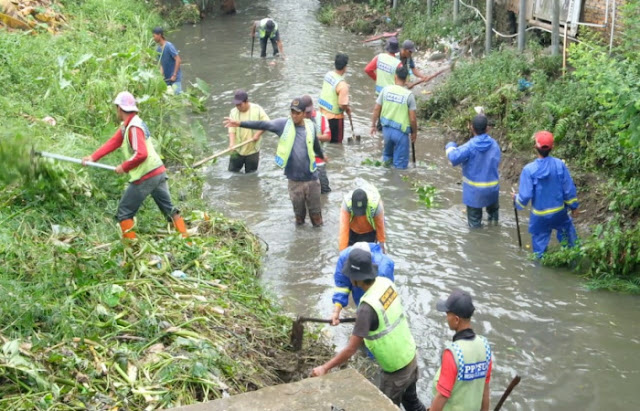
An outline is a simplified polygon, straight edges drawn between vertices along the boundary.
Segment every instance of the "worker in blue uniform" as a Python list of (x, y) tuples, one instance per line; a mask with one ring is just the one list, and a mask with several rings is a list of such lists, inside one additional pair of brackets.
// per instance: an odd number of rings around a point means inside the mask
[(480, 114), (472, 119), (472, 129), (474, 137), (459, 148), (455, 142), (451, 142), (446, 145), (446, 155), (453, 166), (462, 165), (463, 181), (463, 202), (467, 207), (467, 215), (468, 223), (471, 228), (478, 228), (482, 226), (483, 208), (487, 210), (489, 222), (497, 222), (499, 217), (499, 166), (501, 159), (501, 151), (497, 142), (487, 134), (487, 128), (488, 122), (486, 116)]
[(383, 250), (379, 244), (374, 243), (358, 242), (342, 251), (339, 257), (334, 274), (335, 289), (332, 300), (334, 307), (334, 311), (332, 317), (332, 325), (338, 325), (341, 311), (343, 307), (348, 306), (350, 293), (357, 307), (364, 293), (362, 288), (353, 286), (351, 280), (343, 272), (343, 267), (347, 262), (350, 252), (355, 249), (360, 249), (370, 253), (373, 264), (377, 265), (378, 269), (378, 276), (385, 277), (394, 282), (394, 262), (388, 255), (384, 254)]
[(547, 249), (553, 229), (557, 231), (557, 238), (560, 243), (569, 247), (575, 246), (577, 239), (577, 234), (571, 217), (567, 210), (571, 210), (572, 217), (577, 217), (577, 211), (579, 204), (577, 199), (576, 188), (569, 171), (564, 162), (549, 155), (554, 145), (554, 138), (551, 132), (545, 131), (540, 131), (534, 134), (535, 146), (538, 153), (538, 158), (525, 166), (521, 174), (518, 193), (513, 193), (514, 202), (517, 209), (522, 210), (531, 200), (531, 208), (529, 226), (529, 231), (532, 236), (532, 247), (536, 257), (541, 258)]

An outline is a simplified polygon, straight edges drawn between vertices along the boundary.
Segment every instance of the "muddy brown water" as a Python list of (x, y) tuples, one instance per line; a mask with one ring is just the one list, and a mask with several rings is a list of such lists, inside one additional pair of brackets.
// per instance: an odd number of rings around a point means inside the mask
[[(389, 252), (396, 264), (395, 275), (418, 347), (420, 370), (419, 392), (425, 403), (431, 401), (431, 380), (438, 365), (441, 348), (450, 335), (444, 316), (435, 310), (435, 301), (457, 286), (473, 293), (477, 310), (474, 319), (475, 329), (489, 338), (494, 350), (494, 369), (491, 388), (494, 405), (516, 372), (523, 378), (503, 410), (612, 410), (637, 409), (640, 402), (640, 298), (587, 290), (580, 279), (568, 272), (537, 267), (518, 249), (508, 187), (502, 186), (500, 226), (469, 231), (461, 202), (460, 170), (449, 167), (444, 155), (444, 141), (435, 124), (422, 124), (417, 143), (418, 168), (401, 171), (361, 165), (363, 160), (380, 158), (381, 141), (367, 137), (359, 145), (325, 146), (331, 160), (327, 168), (333, 191), (323, 199), (324, 228), (314, 229), (309, 225), (295, 228), (284, 175), (272, 161), (278, 139), (272, 134), (264, 134), (259, 173), (251, 175), (235, 175), (227, 172), (227, 158), (205, 169), (208, 183), (204, 194), (212, 206), (230, 217), (246, 220), (251, 229), (269, 244), (262, 280), (289, 312), (330, 316), (333, 275), (338, 254), (337, 235), (341, 197), (354, 187), (356, 177), (377, 184), (385, 203)], [(319, 24), (313, 16), (319, 4), (314, 0), (275, 0), (255, 2), (239, 0), (237, 16), (209, 19), (196, 26), (187, 26), (169, 36), (179, 49), (184, 60), (184, 81), (194, 81), (197, 76), (211, 84), (212, 92), (208, 113), (196, 118), (206, 127), (214, 151), (226, 148), (229, 141), (221, 120), (229, 112), (234, 89), (246, 88), (252, 101), (261, 104), (273, 119), (287, 114), (290, 98), (307, 92), (317, 98), (324, 74), (331, 66), (336, 51), (344, 51), (351, 56), (348, 75), (357, 134), (367, 135), (370, 114), (374, 100), (373, 84), (362, 70), (378, 49), (361, 43), (361, 37)], [(278, 21), (287, 60), (250, 58), (250, 22), (268, 15)], [(410, 183), (401, 177), (434, 185), (439, 189), (438, 207), (429, 210), (418, 202)], [(349, 327), (332, 328), (337, 346), (345, 344)], [(529, 244), (524, 217), (523, 238)]]

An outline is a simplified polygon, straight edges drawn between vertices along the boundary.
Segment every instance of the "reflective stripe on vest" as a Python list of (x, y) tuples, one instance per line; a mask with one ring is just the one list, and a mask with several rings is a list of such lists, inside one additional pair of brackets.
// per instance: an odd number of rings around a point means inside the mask
[[(367, 196), (367, 201), (366, 216), (367, 220), (373, 229), (376, 230), (376, 228), (374, 216), (378, 208), (380, 201), (380, 195), (378, 191), (375, 187), (369, 185), (361, 188), (366, 192)], [(354, 219), (353, 210), (353, 206), (352, 201), (353, 191), (346, 196), (344, 200), (346, 204), (348, 213), (350, 214), (350, 222)]]
[[(296, 136), (296, 128), (291, 118), (289, 118), (285, 126), (277, 147), (275, 162), (281, 168), (285, 169), (291, 154)], [(315, 155), (314, 148), (315, 124), (310, 119), (304, 119), (306, 134), (306, 142), (308, 154), (310, 162), (310, 171), (314, 172), (316, 169)]]
[[(452, 390), (451, 395), (446, 404), (443, 410), (450, 411), (463, 411), (480, 409), (482, 401), (487, 373), (492, 356), (491, 349), (486, 338), (478, 335), (472, 340), (459, 340), (455, 342), (447, 344), (446, 349), (450, 350), (456, 362), (457, 372), (456, 381)], [(434, 381), (433, 389), (434, 396), (437, 392), (436, 388), (441, 372), (441, 367), (437, 372)]]
[(397, 66), (401, 63), (399, 59), (387, 53), (382, 53), (377, 56), (376, 77), (376, 93), (379, 94), (385, 86), (395, 85), (395, 73)]
[(498, 185), (500, 181), (482, 182), (477, 182), (467, 179), (469, 178), (463, 177), (463, 182), (466, 184), (476, 187), (481, 188), (494, 187)]
[(150, 172), (163, 165), (163, 163), (160, 157), (154, 147), (153, 140), (145, 123), (141, 120), (139, 116), (135, 115), (131, 120), (123, 132), (123, 141), (121, 147), (125, 161), (127, 161), (134, 156), (134, 152), (129, 137), (131, 127), (137, 127), (142, 130), (145, 135), (144, 143), (147, 149), (147, 158), (140, 165), (129, 171), (130, 183), (138, 180)]
[(336, 91), (336, 88), (340, 82), (344, 81), (344, 77), (331, 70), (325, 75), (322, 89), (318, 103), (324, 109), (334, 114), (342, 114), (343, 112), (339, 104), (339, 97)]
[(374, 283), (364, 295), (361, 300), (371, 306), (377, 314), (379, 325), (377, 329), (369, 332), (368, 336), (363, 340), (376, 359), (383, 371), (388, 372), (394, 372), (406, 366), (414, 359), (416, 352), (416, 345), (403, 312), (403, 308), (396, 288), (392, 281), (384, 277), (377, 277)]
[(384, 87), (382, 94), (383, 98), (380, 119), (382, 125), (388, 127), (395, 128), (407, 134), (410, 130), (410, 121), (408, 103), (408, 99), (411, 94), (411, 91), (401, 86), (393, 84), (395, 85)]
[[(265, 38), (266, 36), (266, 26), (267, 22), (272, 19), (266, 18), (265, 18), (260, 21), (259, 26), (259, 37), (261, 38)], [(270, 38), (275, 38), (276, 34), (278, 30), (278, 24), (274, 21), (275, 26), (269, 37)]]
[(547, 209), (543, 210), (539, 210), (532, 207), (531, 211), (534, 215), (543, 216), (544, 216), (560, 212), (564, 210), (565, 209), (565, 205), (564, 204), (561, 206)]

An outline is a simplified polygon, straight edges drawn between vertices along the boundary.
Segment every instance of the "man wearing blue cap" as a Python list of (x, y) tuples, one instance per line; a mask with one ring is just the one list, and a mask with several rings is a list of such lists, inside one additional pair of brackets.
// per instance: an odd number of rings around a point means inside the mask
[(471, 317), (475, 310), (470, 293), (455, 289), (447, 299), (438, 301), (436, 307), (438, 311), (446, 313), (447, 322), (450, 329), (456, 332), (451, 343), (447, 343), (442, 355), (441, 365), (436, 374), (433, 385), (433, 401), (429, 409), (431, 411), (474, 410), (489, 411), (490, 391), (489, 387), (492, 365), (492, 352), (486, 337), (477, 335), (471, 328)]
[(261, 49), (261, 53), (260, 57), (266, 57), (267, 43), (269, 41), (271, 42), (273, 49), (273, 55), (274, 57), (280, 54), (284, 57), (283, 45), (279, 33), (278, 24), (273, 20), (269, 18), (263, 18), (265, 19), (253, 22), (251, 36), (255, 38), (257, 30), (259, 36)]
[(172, 88), (175, 94), (179, 94), (182, 92), (181, 83), (182, 78), (181, 67), (181, 58), (178, 51), (174, 45), (165, 39), (163, 27), (155, 27), (152, 32), (154, 41), (159, 45), (156, 50), (159, 56), (158, 61), (165, 83)]
[(377, 55), (364, 69), (365, 73), (376, 82), (376, 88), (375, 86), (376, 95), (380, 93), (384, 87), (394, 85), (396, 69), (403, 63), (395, 56), (400, 51), (398, 41), (396, 37), (390, 37), (387, 41), (385, 48), (385, 52)]
[(399, 55), (399, 58), (402, 63), (402, 65), (408, 69), (409, 73), (408, 83), (407, 88), (412, 89), (416, 81), (424, 79), (426, 76), (418, 69), (411, 55), (416, 51), (415, 43), (411, 40), (408, 39), (403, 42)]

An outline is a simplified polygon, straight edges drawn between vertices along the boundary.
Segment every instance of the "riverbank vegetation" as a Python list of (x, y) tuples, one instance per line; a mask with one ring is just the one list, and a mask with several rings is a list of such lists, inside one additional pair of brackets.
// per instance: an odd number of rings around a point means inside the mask
[[(261, 287), (257, 278), (264, 246), (241, 222), (231, 221), (210, 210), (200, 198), (203, 181), (201, 176), (186, 166), (205, 152), (204, 128), (186, 118), (186, 110), (202, 110), (208, 86), (199, 80), (180, 96), (170, 95), (157, 70), (151, 39), (151, 27), (164, 23), (147, 3), (124, 0), (62, 1), (67, 24), (55, 36), (44, 30), (39, 33), (0, 31), (0, 78), (4, 87), (0, 100), (4, 125), (0, 133), (0, 185), (0, 409), (124, 409), (163, 408), (234, 394), (295, 378), (309, 355), (294, 356), (287, 351), (290, 323)], [(113, 215), (126, 181), (113, 172), (32, 158), (31, 148), (80, 157), (90, 153), (112, 135), (117, 125), (112, 101), (117, 92), (128, 89), (138, 97), (141, 114), (156, 138), (169, 171), (172, 195), (186, 219), (192, 235), (188, 243), (174, 233), (150, 199), (142, 208), (137, 221), (138, 242), (124, 246)], [(105, 158), (104, 163), (119, 164), (119, 152)], [(313, 352), (321, 356), (322, 347), (316, 345)]]
[(526, 53), (520, 54), (506, 41), (487, 57), (473, 58), (474, 44), (484, 37), (482, 20), (471, 14), (461, 14), (461, 19), (473, 23), (453, 25), (451, 17), (451, 2), (435, 2), (431, 16), (427, 15), (425, 1), (401, 1), (399, 9), (394, 12), (371, 0), (366, 7), (379, 10), (380, 16), (389, 13), (389, 18), (377, 31), (392, 31), (402, 26), (401, 38), (408, 38), (433, 49), (454, 45), (463, 51), (458, 55), (471, 56), (460, 60), (445, 83), (436, 88), (429, 99), (421, 103), (420, 112), (423, 119), (444, 124), (460, 138), (468, 134), (468, 119), (475, 114), (473, 107), (482, 106), (495, 124), (492, 133), (500, 140), (504, 150), (502, 177), (515, 187), (523, 165), (535, 158), (531, 137), (536, 130), (547, 129), (555, 134), (557, 145), (554, 154), (566, 161), (576, 181), (583, 212), (576, 223), (589, 226), (580, 247), (571, 250), (557, 249), (542, 261), (547, 264), (575, 267), (578, 273), (587, 277), (591, 287), (640, 293), (640, 180), (637, 173), (640, 168), (640, 92), (637, 87), (640, 82), (640, 62), (637, 41), (640, 31), (640, 4), (630, 1), (622, 10), (622, 27), (612, 53), (599, 33), (582, 30), (579, 44), (572, 44), (568, 49), (568, 69), (563, 71), (561, 57), (550, 57), (544, 47), (548, 45), (549, 36), (530, 35)]

